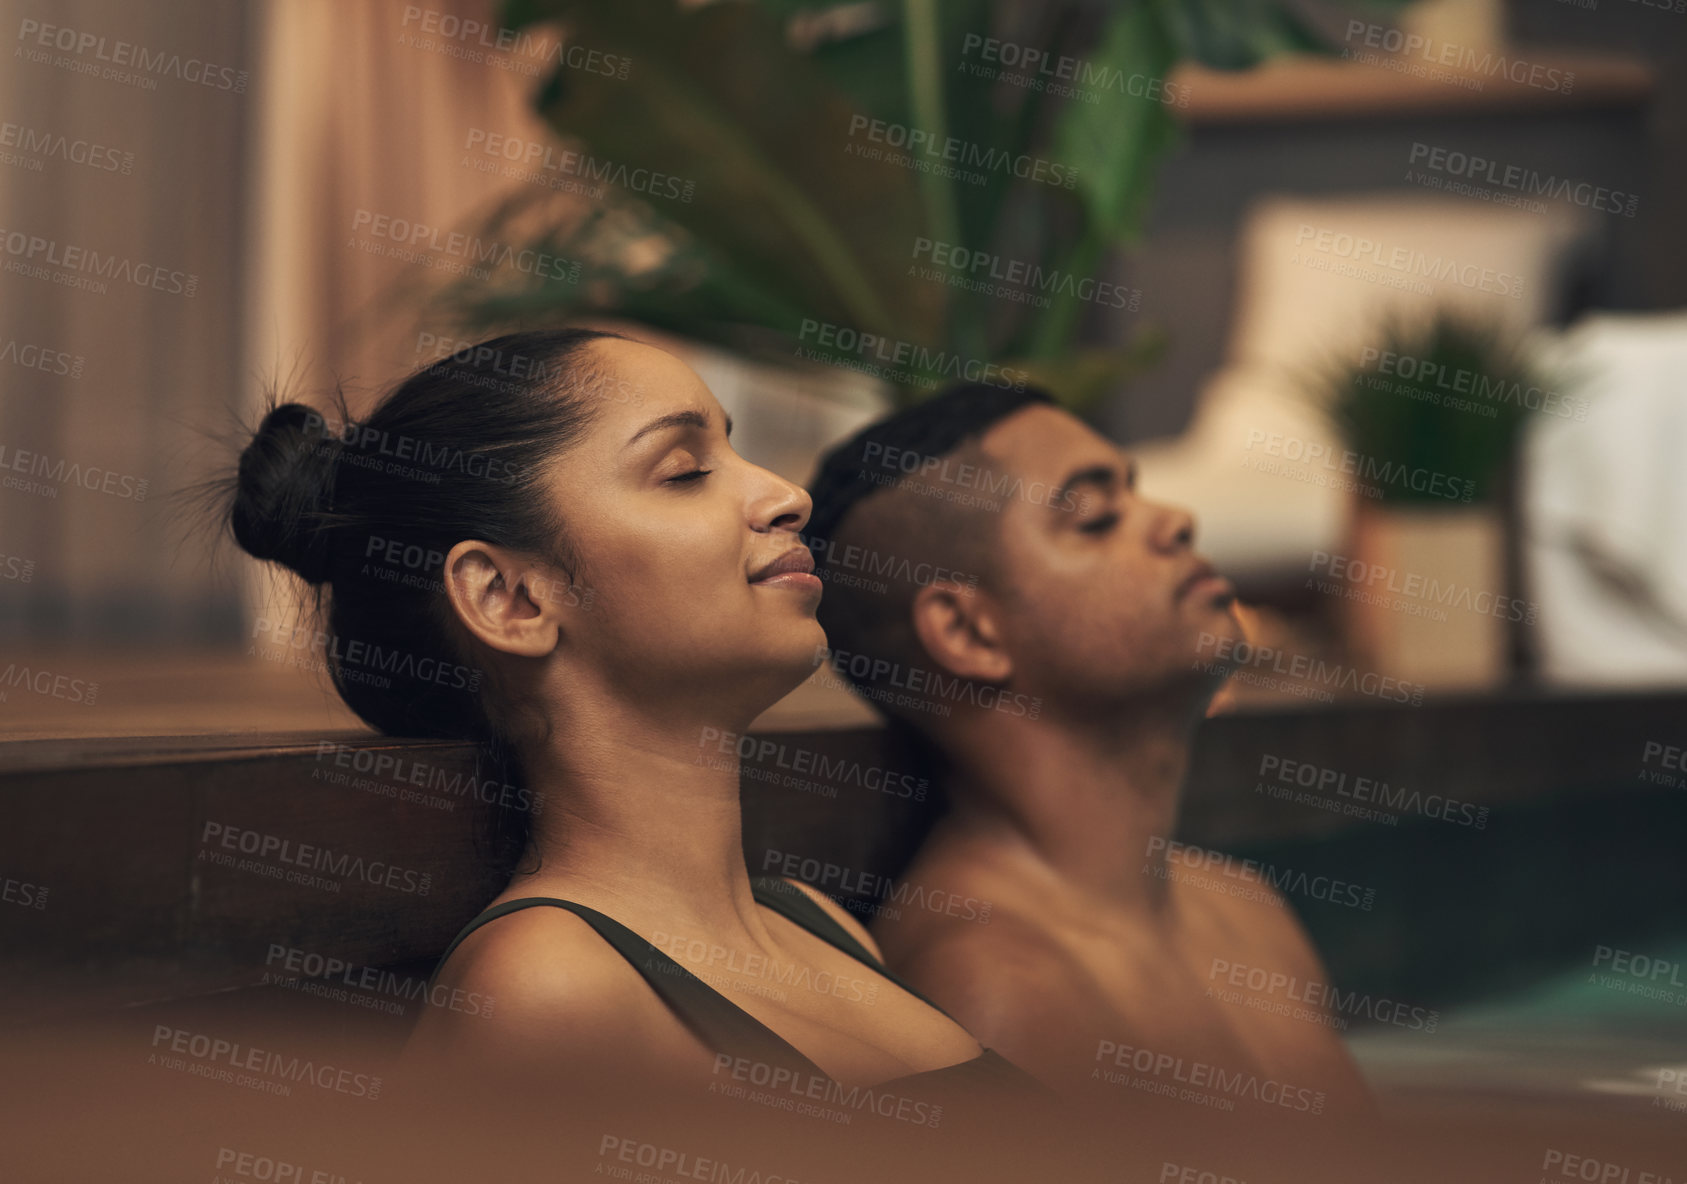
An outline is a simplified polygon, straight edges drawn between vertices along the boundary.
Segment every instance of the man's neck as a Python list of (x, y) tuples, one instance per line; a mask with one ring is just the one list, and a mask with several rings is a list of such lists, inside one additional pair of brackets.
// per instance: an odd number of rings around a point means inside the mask
[(999, 717), (966, 730), (965, 743), (945, 742), (950, 763), (949, 792), (954, 809), (943, 825), (950, 839), (986, 842), (1009, 857), (1038, 864), (1048, 877), (1084, 896), (1105, 898), (1125, 909), (1163, 910), (1170, 898), (1164, 871), (1165, 843), (1175, 829), (1197, 715), (1158, 708), (1125, 711), (1104, 723)]

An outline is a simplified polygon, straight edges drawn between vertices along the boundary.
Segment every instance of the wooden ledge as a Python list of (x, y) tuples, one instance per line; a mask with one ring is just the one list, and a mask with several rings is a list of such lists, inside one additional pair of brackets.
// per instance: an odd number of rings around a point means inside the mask
[[(1187, 89), (1188, 105), (1172, 107), (1189, 125), (1202, 126), (1393, 118), (1427, 115), (1469, 115), (1551, 113), (1644, 107), (1656, 89), (1655, 73), (1650, 66), (1635, 59), (1510, 48), (1493, 52), (1529, 67), (1541, 66), (1541, 79), (1555, 78), (1544, 71), (1556, 71), (1556, 89), (1515, 81), (1498, 71), (1491, 75), (1459, 70), (1409, 58), (1391, 59), (1388, 66), (1317, 57), (1275, 58), (1255, 69), (1231, 72), (1191, 66), (1178, 69), (1172, 81)], [(1565, 90), (1562, 78), (1573, 73), (1573, 80)]]

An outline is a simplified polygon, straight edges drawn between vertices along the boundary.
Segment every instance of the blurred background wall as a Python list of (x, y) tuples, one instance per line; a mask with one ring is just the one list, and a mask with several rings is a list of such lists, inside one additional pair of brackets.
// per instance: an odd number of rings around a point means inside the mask
[[(403, 251), (392, 226), (430, 242), (457, 231), (526, 242), (617, 207), (601, 185), (522, 175), (488, 141), (567, 148), (535, 97), (573, 34), (550, 24), (503, 36), (493, 0), (125, 4), (112, 0), (4, 0), (0, 23), (14, 44), (1, 85), (0, 227), (6, 231), (0, 437), (12, 483), (1, 494), (0, 639), (15, 647), (89, 656), (132, 650), (244, 653), (253, 616), (289, 608), (294, 593), (227, 548), (215, 562), (204, 513), (180, 492), (233, 460), (226, 437), (272, 387), (316, 404), (337, 384), (360, 412), (389, 384), (472, 335), (451, 290), (478, 277), (449, 251)], [(1142, 451), (1150, 491), (1190, 503), (1202, 517), (1205, 544), (1303, 648), (1365, 634), (1325, 597), (1303, 595), (1308, 556), (1361, 547), (1365, 505), (1237, 472), (1246, 432), (1263, 424), (1316, 433), (1284, 368), (1298, 341), (1355, 362), (1361, 324), (1464, 302), (1520, 330), (1555, 332), (1591, 312), (1667, 311), (1687, 304), (1687, 229), (1676, 214), (1687, 202), (1687, 15), (1629, 0), (1522, 0), (1502, 6), (1449, 1), (1405, 9), (1404, 21), (1578, 72), (1574, 92), (1515, 86), (1417, 86), (1341, 59), (1353, 12), (1337, 5), (1296, 6), (1337, 50), (1232, 73), (1185, 61), (1175, 76), (1186, 97), (1135, 242), (1099, 255), (1093, 273), (1137, 291), (1141, 308), (1082, 310), (1078, 343), (1122, 350), (1146, 327), (1163, 334), (1164, 349), (1086, 409), (1096, 424)], [(674, 333), (655, 315), (644, 329), (686, 352), (725, 402), (753, 409), (752, 454), (799, 479), (819, 447), (888, 403), (884, 386), (843, 367), (785, 367)], [(1529, 277), (1527, 300), (1471, 300), (1458, 287), (1403, 301), (1283, 262), (1307, 217), (1498, 260)], [(1627, 212), (1594, 211), (1562, 200), (1524, 211), (1426, 185), (1418, 156), (1429, 150), (1461, 152), (1638, 196)], [(1475, 561), (1450, 576), (1538, 601), (1519, 517), (1525, 481), (1487, 523), (1463, 529)], [(1496, 633), (1470, 644), (1441, 629), (1442, 649), (1489, 654), (1446, 685), (1493, 685), (1541, 669), (1538, 640)], [(791, 46), (839, 44), (886, 23), (886, 7), (842, 5), (786, 28)], [(1661, 624), (1604, 650), (1620, 657), (1654, 641), (1684, 653), (1667, 591)], [(1370, 648), (1371, 662), (1407, 661), (1420, 644), (1397, 613), (1393, 650)], [(1038, 11), (1003, 3), (981, 28), (1012, 35)], [(857, 203), (870, 225), (902, 216), (866, 195)], [(623, 261), (662, 253), (635, 234), (621, 244)], [(745, 100), (764, 105), (792, 80), (780, 76)], [(1684, 661), (1672, 656), (1648, 677), (1680, 681)], [(945, 41), (937, 60), (945, 69), (972, 60)], [(1128, 119), (1098, 133), (1125, 142), (1139, 132)], [(1078, 24), (1122, 11), (1097, 3)], [(1581, 563), (1634, 563), (1614, 552)]]

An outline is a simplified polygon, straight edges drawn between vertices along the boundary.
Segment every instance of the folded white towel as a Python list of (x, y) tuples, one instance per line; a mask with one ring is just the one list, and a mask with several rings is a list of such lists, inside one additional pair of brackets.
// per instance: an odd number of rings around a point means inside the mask
[(1687, 427), (1687, 313), (1638, 316), (1604, 315), (1588, 318), (1565, 333), (1543, 338), (1542, 356), (1569, 379), (1569, 392), (1588, 401), (1584, 417), (1536, 416), (1524, 440), (1522, 501), (1530, 595), (1539, 605), (1544, 674), (1556, 682), (1590, 684), (1687, 683)]

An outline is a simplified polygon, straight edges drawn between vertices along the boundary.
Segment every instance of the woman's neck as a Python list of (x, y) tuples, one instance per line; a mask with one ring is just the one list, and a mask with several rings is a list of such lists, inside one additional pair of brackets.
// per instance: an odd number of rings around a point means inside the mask
[(718, 933), (740, 926), (758, 934), (763, 927), (752, 894), (743, 848), (737, 745), (718, 741), (747, 729), (750, 721), (652, 720), (633, 711), (599, 712), (553, 729), (550, 741), (523, 755), (528, 787), (540, 803), (523, 869), (538, 863), (537, 872), (513, 878), (510, 891), (522, 895), (575, 893), (580, 902), (631, 917), (660, 916), (669, 924)]

